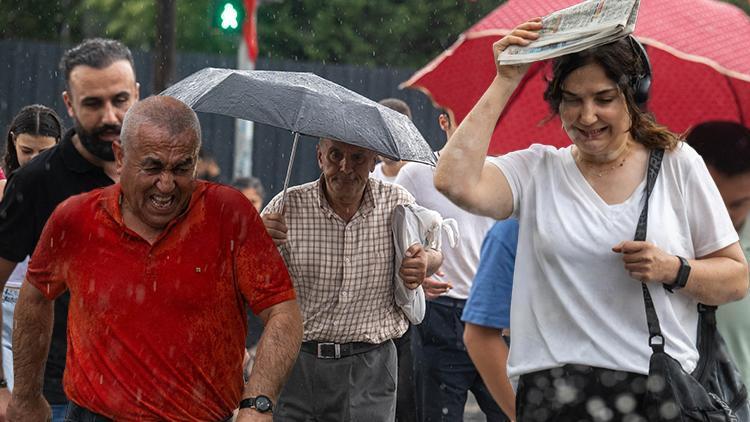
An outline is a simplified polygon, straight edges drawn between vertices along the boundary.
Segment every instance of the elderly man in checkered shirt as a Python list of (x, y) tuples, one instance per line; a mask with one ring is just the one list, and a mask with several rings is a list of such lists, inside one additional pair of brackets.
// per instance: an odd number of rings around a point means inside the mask
[[(304, 319), (304, 342), (292, 374), (274, 410), (276, 421), (394, 421), (396, 402), (397, 368), (396, 350), (391, 339), (401, 337), (408, 328), (408, 322), (394, 300), (394, 249), (391, 232), (391, 213), (396, 205), (415, 202), (413, 197), (404, 188), (368, 177), (376, 162), (376, 152), (329, 139), (321, 139), (317, 147), (317, 158), (322, 174), (318, 180), (288, 189), (283, 210), (280, 193), (271, 201), (262, 213), (267, 230), (278, 246), (292, 277)], [(408, 288), (417, 288), (426, 275), (432, 274), (442, 262), (442, 253), (415, 244), (409, 250), (398, 271)]]

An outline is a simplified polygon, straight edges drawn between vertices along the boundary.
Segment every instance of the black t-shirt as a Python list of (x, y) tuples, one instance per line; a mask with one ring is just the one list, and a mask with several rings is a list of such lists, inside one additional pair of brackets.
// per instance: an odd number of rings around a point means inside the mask
[[(57, 205), (72, 196), (110, 185), (114, 183), (100, 167), (96, 167), (80, 155), (73, 144), (71, 139), (75, 132), (71, 129), (65, 135), (59, 144), (35, 158), (25, 166), (13, 172), (8, 181), (3, 198), (0, 204), (0, 257), (12, 261), (19, 262), (32, 254), (45, 224)], [(55, 313), (52, 339), (45, 371), (44, 396), (52, 404), (61, 404), (67, 401), (62, 384), (67, 344), (67, 319), (69, 296), (67, 292), (55, 300)]]

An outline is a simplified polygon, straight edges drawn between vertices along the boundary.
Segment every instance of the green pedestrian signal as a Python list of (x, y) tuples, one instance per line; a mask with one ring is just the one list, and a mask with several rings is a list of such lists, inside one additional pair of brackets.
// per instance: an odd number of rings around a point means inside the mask
[(231, 3), (226, 3), (222, 11), (220, 16), (221, 22), (221, 28), (225, 30), (236, 30), (239, 26), (238, 19), (239, 13)]
[(212, 3), (212, 27), (226, 34), (235, 34), (240, 32), (245, 16), (244, 8), (241, 0), (214, 0)]

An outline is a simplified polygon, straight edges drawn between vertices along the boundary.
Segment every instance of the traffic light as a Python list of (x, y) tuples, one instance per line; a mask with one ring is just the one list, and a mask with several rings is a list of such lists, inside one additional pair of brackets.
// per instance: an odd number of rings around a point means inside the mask
[(212, 27), (226, 34), (236, 34), (241, 32), (243, 23), (245, 18), (245, 13), (242, 0), (213, 0), (211, 9), (212, 17)]

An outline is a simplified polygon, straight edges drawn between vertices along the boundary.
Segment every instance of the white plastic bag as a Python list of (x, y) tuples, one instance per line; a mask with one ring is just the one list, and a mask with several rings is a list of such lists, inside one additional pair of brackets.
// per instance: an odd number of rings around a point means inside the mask
[(399, 270), (406, 251), (414, 244), (419, 244), (433, 249), (440, 250), (442, 245), (442, 230), (446, 233), (451, 247), (455, 247), (459, 234), (457, 224), (454, 219), (443, 219), (438, 212), (413, 204), (397, 205), (392, 212), (392, 229), (395, 250), (394, 271), (394, 294), (396, 303), (403, 311), (411, 323), (418, 324), (423, 320), (425, 312), (425, 295), (422, 286), (412, 290), (406, 287), (399, 274)]

